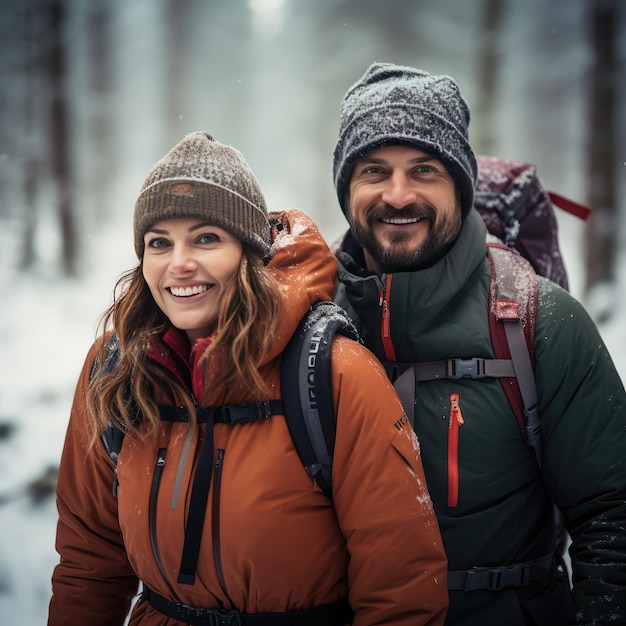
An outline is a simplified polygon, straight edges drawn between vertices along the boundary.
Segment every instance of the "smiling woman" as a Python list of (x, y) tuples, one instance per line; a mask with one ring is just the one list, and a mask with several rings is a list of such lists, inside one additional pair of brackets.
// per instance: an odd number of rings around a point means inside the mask
[(185, 331), (191, 343), (204, 336), (209, 336), (214, 332), (217, 322), (220, 300), (229, 283), (239, 269), (243, 253), (242, 243), (226, 230), (198, 220), (182, 219), (172, 219), (158, 222), (148, 230), (144, 237), (145, 247), (143, 262), (143, 276), (157, 305), (175, 327)]
[[(122, 277), (115, 300), (103, 319), (104, 331), (87, 356), (76, 391), (57, 482), (59, 563), (54, 572), (49, 624), (123, 624), (140, 580), (144, 589), (130, 616), (131, 626), (234, 623), (244, 626), (374, 625), (410, 626), (442, 625), (447, 605), (445, 555), (423, 473), (418, 443), (385, 372), (360, 343), (344, 336), (334, 336), (330, 348), (330, 385), (336, 429), (332, 471), (332, 498), (321, 490), (300, 459), (286, 418), (281, 376), (283, 354), (311, 306), (332, 298), (337, 264), (312, 220), (298, 210), (268, 213), (259, 185), (241, 154), (204, 133), (191, 133), (152, 168), (135, 203), (134, 242), (139, 264)], [(99, 439), (111, 423), (126, 435), (112, 456)], [(113, 456), (116, 460), (115, 493), (111, 492)]]

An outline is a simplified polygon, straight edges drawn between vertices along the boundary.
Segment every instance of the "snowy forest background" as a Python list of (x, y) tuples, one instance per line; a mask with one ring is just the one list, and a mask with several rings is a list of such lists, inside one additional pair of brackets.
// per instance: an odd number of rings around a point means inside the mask
[(45, 624), (51, 573), (56, 561), (54, 483), (76, 377), (119, 273), (135, 264), (132, 243), (132, 208), (142, 181), (153, 164), (188, 131), (205, 130), (242, 151), (260, 181), (271, 210), (298, 206), (315, 218), (329, 241), (347, 227), (334, 195), (331, 167), (340, 100), (372, 61), (392, 61), (454, 76), (472, 108), (471, 139), (477, 151), (536, 163), (545, 187), (594, 207), (594, 215), (587, 224), (560, 212), (561, 241), (573, 294), (583, 301), (595, 318), (623, 379), (626, 375), (626, 135), (626, 2), (607, 0), (269, 0), (0, 0), (0, 284), (3, 292), (0, 325), (0, 622), (25, 626)]

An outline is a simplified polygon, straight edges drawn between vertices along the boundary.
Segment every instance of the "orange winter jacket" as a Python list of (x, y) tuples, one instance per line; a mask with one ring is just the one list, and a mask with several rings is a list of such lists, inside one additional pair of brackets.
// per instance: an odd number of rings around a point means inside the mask
[[(279, 414), (261, 422), (213, 425), (213, 468), (194, 584), (177, 583), (195, 469), (205, 436), (205, 426), (163, 422), (157, 435), (140, 440), (126, 436), (118, 461), (118, 498), (112, 494), (114, 467), (100, 444), (88, 451), (83, 399), (93, 360), (92, 347), (79, 378), (60, 467), (57, 492), (59, 519), (56, 544), (61, 559), (54, 572), (48, 625), (122, 626), (140, 581), (165, 598), (197, 607), (235, 609), (245, 613), (298, 611), (348, 598), (354, 614), (354, 626), (443, 624), (447, 608), (446, 563), (439, 530), (425, 482), (418, 442), (382, 367), (359, 343), (337, 336), (332, 343), (332, 393), (336, 412), (337, 430), (333, 464), (333, 500), (331, 504), (305, 470), (293, 444), (284, 417)], [(331, 299), (336, 275), (336, 261), (308, 216), (294, 210), (271, 215), (286, 225), (275, 237), (270, 267), (284, 287), (286, 303), (279, 338), (261, 371), (275, 399), (280, 397), (280, 354), (312, 302)], [(169, 372), (186, 376), (195, 397), (202, 397), (205, 381), (198, 360), (206, 345), (201, 340), (185, 355), (190, 371), (180, 373), (180, 332), (170, 328), (154, 355)], [(180, 624), (139, 600), (130, 617), (131, 626), (172, 626)], [(240, 385), (209, 392), (205, 402), (209, 407), (250, 401)], [(206, 372), (219, 367), (219, 355), (209, 357)]]

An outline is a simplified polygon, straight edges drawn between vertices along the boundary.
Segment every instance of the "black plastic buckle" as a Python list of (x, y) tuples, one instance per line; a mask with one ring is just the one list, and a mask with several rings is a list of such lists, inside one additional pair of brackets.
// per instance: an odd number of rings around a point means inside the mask
[(261, 402), (255, 402), (254, 407), (255, 415), (257, 420), (264, 420), (270, 418), (272, 414), (271, 406), (269, 401), (265, 401)]
[(526, 429), (528, 444), (534, 447), (540, 442), (541, 436), (542, 424), (536, 404), (533, 408), (523, 410), (524, 415), (527, 419)]
[(528, 585), (530, 581), (530, 567), (528, 563), (517, 563), (511, 566), (491, 568), (475, 568), (467, 572), (464, 591), (482, 590), (497, 591), (507, 588), (514, 587), (522, 587)]
[(486, 377), (485, 370), (485, 360), (477, 358), (463, 359), (456, 358), (448, 360), (447, 365), (447, 378), (452, 379), (474, 379)]
[(221, 610), (213, 614), (215, 618), (214, 625), (217, 626), (241, 626), (241, 620), (239, 611), (231, 611)]

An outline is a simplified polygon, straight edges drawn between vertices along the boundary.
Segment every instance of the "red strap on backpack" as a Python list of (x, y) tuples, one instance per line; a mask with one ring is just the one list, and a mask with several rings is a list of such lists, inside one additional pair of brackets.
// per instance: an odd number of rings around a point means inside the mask
[(529, 261), (514, 250), (498, 243), (488, 243), (488, 255), (492, 274), (490, 290), (489, 315), (490, 333), (496, 359), (510, 359), (513, 363), (516, 377), (500, 377), (501, 384), (522, 431), (525, 437), (528, 437), (528, 413), (536, 410), (537, 399), (534, 376), (534, 340), (537, 304), (537, 281), (536, 274)]
[(592, 212), (592, 208), (588, 206), (578, 203), (555, 192), (547, 191), (548, 194), (553, 204), (573, 215), (583, 220), (587, 220)]

